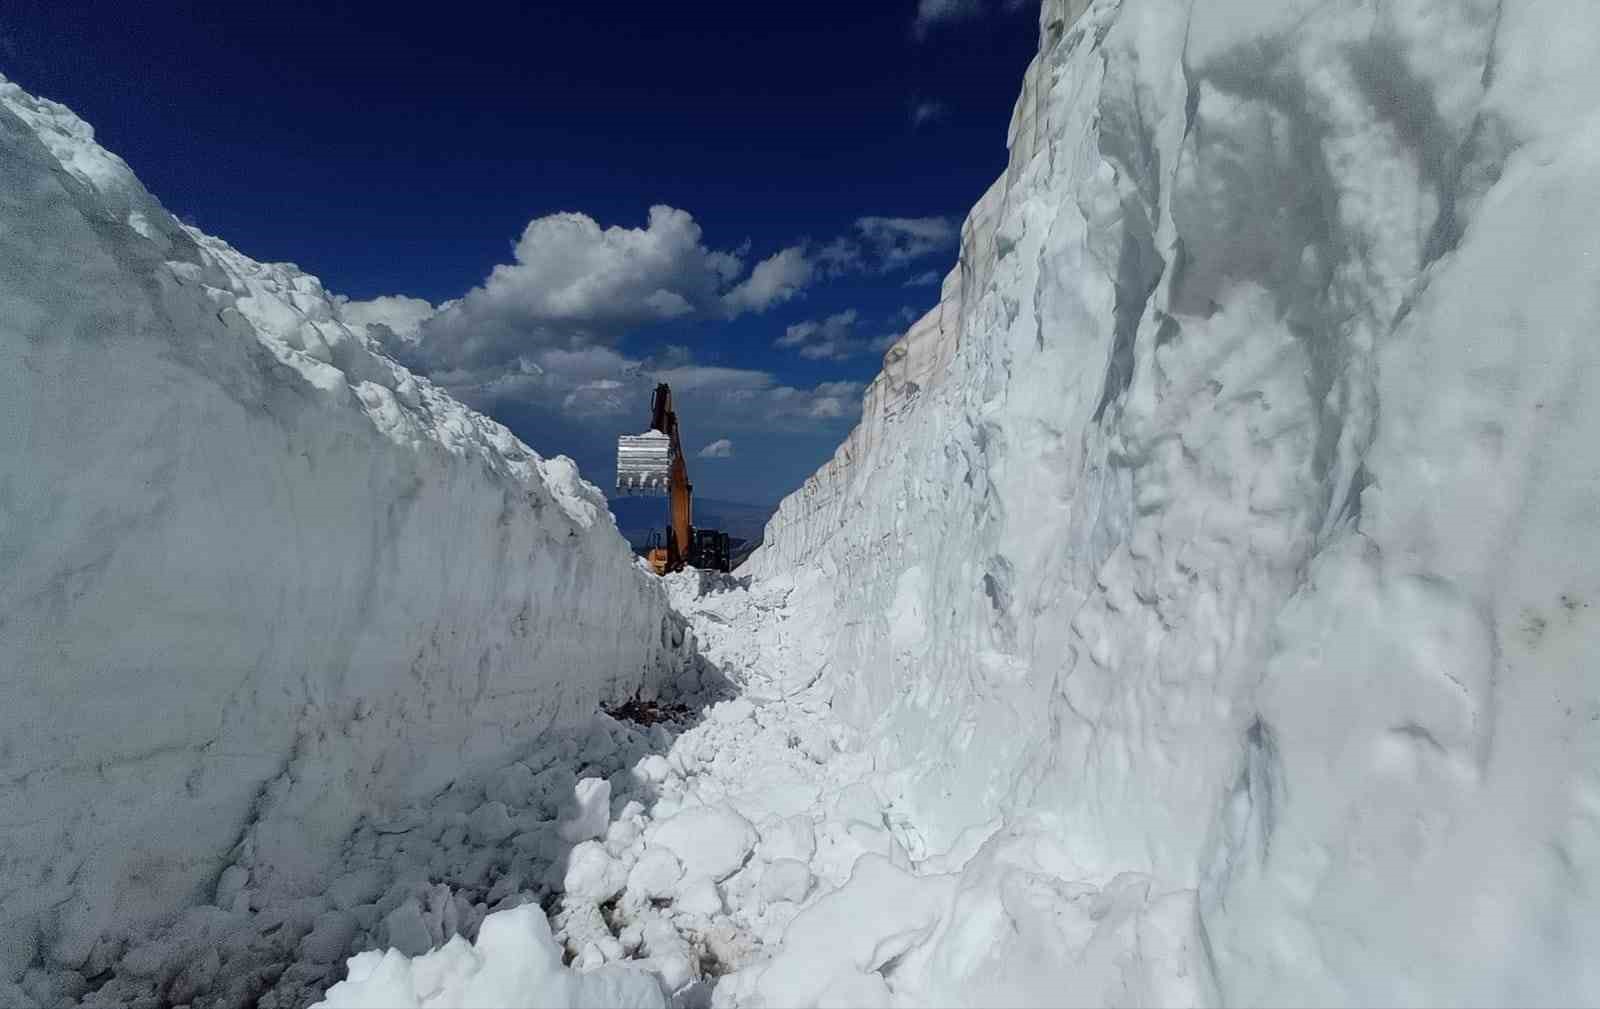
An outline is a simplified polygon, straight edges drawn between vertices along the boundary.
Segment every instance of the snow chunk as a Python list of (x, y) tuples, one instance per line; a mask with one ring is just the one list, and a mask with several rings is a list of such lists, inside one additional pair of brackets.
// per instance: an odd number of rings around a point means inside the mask
[(809, 863), (817, 849), (814, 823), (808, 816), (797, 814), (783, 819), (770, 818), (762, 823), (760, 844), (758, 854), (764, 860), (792, 859)]
[(352, 915), (341, 911), (329, 911), (318, 917), (313, 930), (302, 939), (300, 950), (301, 957), (314, 963), (334, 963), (347, 954), (358, 929), (357, 919)]
[(813, 877), (806, 863), (793, 859), (786, 858), (775, 860), (766, 866), (761, 878), (760, 891), (763, 898), (769, 902), (781, 901), (802, 902), (810, 890)]
[(749, 701), (742, 698), (737, 698), (716, 704), (709, 710), (710, 718), (718, 724), (731, 725), (750, 719), (754, 712), (754, 705)]
[(585, 778), (575, 785), (573, 805), (566, 812), (558, 829), (559, 836), (564, 840), (574, 843), (604, 836), (610, 820), (610, 808), (611, 786), (609, 780), (598, 778)]
[(686, 880), (679, 888), (672, 905), (673, 912), (709, 918), (722, 912), (724, 908), (724, 902), (715, 882), (707, 877), (701, 876)]
[(415, 898), (408, 898), (386, 916), (383, 923), (387, 938), (387, 946), (406, 956), (419, 956), (433, 947), (433, 940), (424, 918), (421, 906)]
[(672, 770), (666, 758), (658, 754), (652, 754), (643, 758), (635, 764), (634, 772), (637, 777), (646, 782), (658, 784), (667, 780), (672, 775)]
[(479, 806), (472, 814), (468, 824), (468, 832), (475, 842), (482, 844), (495, 844), (516, 832), (516, 826), (509, 816), (506, 804), (499, 801), (491, 801)]
[(535, 779), (532, 771), (525, 763), (517, 761), (499, 770), (490, 779), (484, 792), (489, 800), (501, 802), (508, 808), (523, 808), (531, 801), (535, 788)]
[(833, 1000), (836, 993), (860, 984), (861, 976), (874, 972), (885, 963), (926, 942), (943, 917), (955, 884), (951, 877), (916, 878), (878, 856), (868, 855), (859, 860), (846, 886), (820, 898), (791, 923), (779, 954), (759, 973), (758, 989), (766, 1004), (807, 1006)]
[(657, 826), (649, 838), (651, 843), (671, 851), (683, 863), (686, 879), (704, 877), (719, 881), (733, 874), (743, 865), (758, 841), (758, 834), (747, 820), (725, 805), (694, 808), (680, 813)]
[(639, 858), (628, 875), (627, 888), (630, 893), (636, 893), (647, 899), (659, 899), (668, 897), (675, 892), (677, 883), (683, 875), (683, 868), (677, 857), (664, 847), (648, 847)]
[(590, 839), (578, 845), (571, 851), (564, 879), (564, 889), (570, 897), (595, 903), (602, 903), (621, 892), (631, 877), (623, 865), (609, 854), (603, 844)]

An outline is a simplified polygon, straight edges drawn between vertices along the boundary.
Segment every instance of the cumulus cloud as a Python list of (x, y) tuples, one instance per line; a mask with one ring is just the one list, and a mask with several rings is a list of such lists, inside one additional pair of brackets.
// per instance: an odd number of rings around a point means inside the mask
[(726, 438), (721, 438), (711, 442), (702, 448), (697, 454), (700, 459), (721, 459), (732, 458), (734, 454), (733, 442)]
[(816, 269), (801, 246), (788, 247), (757, 264), (748, 278), (722, 297), (730, 317), (749, 312), (761, 312), (775, 305), (792, 299), (815, 278)]
[(866, 354), (883, 352), (898, 339), (898, 332), (875, 337), (862, 336), (857, 330), (858, 312), (852, 309), (832, 315), (820, 320), (809, 320), (789, 326), (773, 343), (777, 348), (794, 350), (805, 359), (841, 361)]
[(342, 296), (335, 296), (334, 300), (341, 320), (349, 327), (363, 331), (370, 327), (382, 327), (373, 335), (385, 342), (396, 338), (407, 343), (416, 343), (421, 325), (436, 314), (436, 307), (425, 300), (401, 295), (390, 295), (364, 301), (353, 301)]
[[(731, 251), (710, 248), (692, 214), (661, 204), (650, 209), (645, 227), (602, 226), (584, 213), (557, 213), (530, 221), (513, 249), (513, 262), (496, 266), (484, 282), (461, 298), (436, 306), (422, 299), (397, 296), (339, 303), (346, 324), (364, 328), (403, 362), (456, 390), (521, 390), (556, 397), (574, 411), (622, 410), (615, 388), (592, 383), (612, 380), (625, 368), (613, 347), (627, 332), (678, 319), (729, 319), (765, 311), (794, 299), (819, 279), (860, 272), (888, 273), (949, 249), (959, 235), (953, 218), (868, 216), (857, 219), (852, 233), (825, 243), (797, 242), (760, 261), (746, 272), (749, 241)], [(854, 314), (798, 324), (779, 341), (812, 360), (841, 360), (875, 350), (880, 342), (856, 335)], [(938, 280), (931, 270), (908, 281), (908, 287)]]
[(653, 324), (687, 318), (729, 318), (762, 311), (797, 296), (817, 275), (802, 246), (787, 248), (762, 261), (745, 277), (747, 245), (731, 251), (710, 248), (691, 213), (659, 204), (650, 209), (645, 227), (603, 226), (582, 213), (559, 213), (531, 220), (513, 249), (513, 262), (496, 266), (481, 286), (431, 312), (418, 299), (390, 298), (349, 305), (347, 314), (370, 325), (388, 326), (396, 337), (391, 348), (409, 364), (429, 373), (450, 372), (458, 377), (508, 371), (519, 377), (548, 349), (580, 350), (613, 344), (626, 333)]

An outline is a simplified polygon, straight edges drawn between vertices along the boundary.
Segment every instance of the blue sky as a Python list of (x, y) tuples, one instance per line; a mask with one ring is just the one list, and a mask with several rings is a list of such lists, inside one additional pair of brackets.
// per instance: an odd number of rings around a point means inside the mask
[(697, 492), (731, 500), (773, 503), (828, 457), (858, 416), (860, 388), (877, 370), (883, 344), (937, 299), (937, 286), (913, 281), (951, 268), (959, 219), (1004, 166), (1006, 121), (1036, 39), (1037, 4), (1003, 0), (877, 0), (812, 4), (571, 2), (521, 5), (153, 4), (133, 16), (126, 4), (11, 1), (0, 12), (0, 71), (33, 92), (68, 103), (173, 212), (258, 259), (295, 262), (356, 302), (399, 295), (355, 310), (402, 358), (509, 425), (542, 454), (573, 454), (590, 480), (610, 486), (614, 435), (643, 427), (651, 381), (672, 379), (691, 453), (725, 438), (732, 449), (692, 463)]

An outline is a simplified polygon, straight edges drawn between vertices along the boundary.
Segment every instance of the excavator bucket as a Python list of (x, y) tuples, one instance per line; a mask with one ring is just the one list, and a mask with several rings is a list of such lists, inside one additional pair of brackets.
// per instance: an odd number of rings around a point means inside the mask
[(668, 493), (673, 458), (671, 440), (664, 432), (652, 430), (639, 435), (626, 435), (618, 437), (617, 456), (617, 491), (623, 495), (664, 496)]

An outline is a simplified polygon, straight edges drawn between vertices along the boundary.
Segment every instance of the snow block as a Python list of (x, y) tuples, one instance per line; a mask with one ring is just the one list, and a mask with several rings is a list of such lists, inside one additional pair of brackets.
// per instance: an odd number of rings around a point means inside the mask
[(649, 842), (673, 853), (683, 865), (685, 878), (691, 880), (703, 877), (719, 882), (740, 869), (758, 842), (758, 835), (747, 820), (725, 805), (692, 808), (679, 813), (656, 826), (648, 835)]
[(558, 828), (558, 834), (564, 840), (574, 843), (604, 836), (610, 820), (611, 785), (607, 779), (586, 778), (576, 782), (571, 803), (565, 811)]

